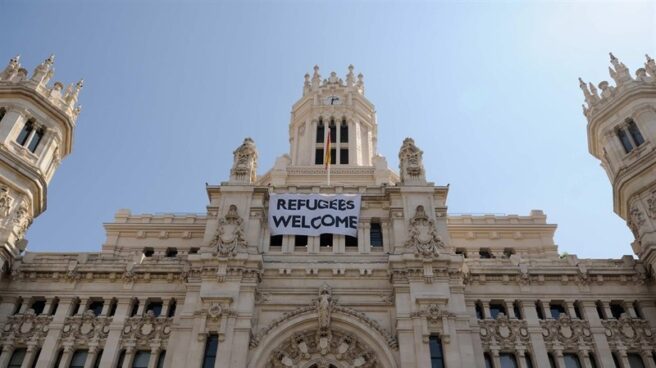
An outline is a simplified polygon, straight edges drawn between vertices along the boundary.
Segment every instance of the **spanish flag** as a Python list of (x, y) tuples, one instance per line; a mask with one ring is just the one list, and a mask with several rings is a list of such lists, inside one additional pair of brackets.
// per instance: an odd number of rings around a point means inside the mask
[(325, 141), (325, 156), (324, 161), (326, 171), (327, 170), (329, 170), (331, 161), (331, 129), (329, 126), (327, 130), (327, 135)]

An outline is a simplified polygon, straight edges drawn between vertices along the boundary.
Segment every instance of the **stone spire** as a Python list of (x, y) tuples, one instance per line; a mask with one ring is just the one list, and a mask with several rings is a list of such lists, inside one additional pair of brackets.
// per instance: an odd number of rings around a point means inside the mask
[(609, 72), (610, 76), (614, 79), (618, 87), (622, 85), (626, 82), (632, 80), (629, 70), (626, 66), (622, 63), (611, 53), (609, 53), (611, 63), (614, 67), (609, 67)]
[(402, 146), (399, 152), (399, 162), (401, 183), (406, 184), (426, 184), (425, 172), (423, 164), (423, 151), (418, 148), (412, 138), (406, 138), (403, 142)]
[(256, 181), (257, 173), (256, 174), (258, 154), (254, 141), (249, 137), (244, 139), (244, 142), (233, 152), (234, 158), (233, 166), (231, 170), (230, 183), (244, 183), (251, 184)]
[(354, 67), (352, 64), (348, 66), (348, 71), (349, 71), (346, 77), (346, 81), (347, 87), (351, 87), (354, 85), (355, 81), (355, 77), (353, 72), (354, 68)]
[(49, 80), (53, 75), (54, 71), (53, 67), (54, 63), (55, 56), (56, 55), (52, 54), (40, 64), (36, 67), (32, 76), (31, 80), (37, 83), (37, 84), (41, 84), (46, 85)]
[(10, 59), (9, 63), (0, 75), (0, 80), (10, 80), (16, 75), (18, 71), (21, 67), (20, 60), (20, 55), (16, 55), (15, 57)]
[(318, 90), (320, 86), (321, 82), (321, 76), (319, 72), (319, 66), (317, 65), (314, 66), (314, 71), (312, 79), (311, 84), (313, 90)]

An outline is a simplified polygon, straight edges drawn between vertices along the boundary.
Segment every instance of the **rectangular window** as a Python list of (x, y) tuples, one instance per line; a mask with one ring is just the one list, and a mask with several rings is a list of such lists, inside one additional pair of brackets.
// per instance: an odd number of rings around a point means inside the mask
[(74, 353), (70, 363), (69, 368), (84, 368), (85, 363), (87, 358), (88, 352), (87, 350), (76, 350)]
[(137, 351), (134, 358), (132, 365), (132, 368), (148, 368), (148, 364), (150, 359), (150, 351)]
[(32, 303), (31, 307), (37, 315), (43, 314), (45, 307), (46, 301), (44, 300), (37, 300)]
[(645, 368), (645, 366), (644, 362), (642, 358), (639, 354), (635, 353), (629, 353), (627, 356), (629, 363), (629, 367), (632, 368)]
[(270, 237), (270, 246), (282, 246), (283, 239), (283, 235), (274, 235)]
[(54, 298), (51, 304), (51, 306), (49, 314), (50, 315), (54, 316), (56, 313), (58, 309), (59, 305), (59, 300), (58, 298)]
[(110, 303), (109, 311), (108, 312), (108, 316), (114, 316), (116, 312), (117, 306), (117, 301), (116, 299), (112, 299)]
[(39, 358), (41, 351), (40, 347), (39, 349), (37, 349), (34, 355), (34, 360), (33, 358), (32, 364), (30, 368), (35, 368)]
[(440, 338), (437, 336), (430, 336), (429, 341), (430, 352), (431, 362), (431, 368), (444, 368), (444, 361), (443, 350)]
[(476, 316), (478, 320), (483, 320), (484, 318), (484, 311), (482, 305), (483, 304), (479, 301), (475, 303), (475, 310)]
[(164, 362), (166, 355), (166, 350), (165, 350), (161, 352), (160, 353), (157, 362), (156, 368), (163, 368), (164, 364)]
[(173, 299), (169, 302), (169, 306), (167, 312), (167, 317), (173, 317), (175, 314), (177, 305), (177, 301), (174, 299)]
[(76, 299), (73, 303), (72, 307), (71, 307), (69, 316), (74, 316), (79, 312), (80, 304), (80, 300), (78, 299)]
[(40, 130), (37, 130), (33, 138), (29, 144), (28, 149), (33, 153), (35, 152), (44, 135), (44, 131), (42, 129), (38, 129)]
[(153, 313), (155, 317), (159, 317), (161, 314), (163, 303), (160, 301), (150, 301), (147, 306), (146, 309), (146, 313), (151, 312)]
[(97, 352), (95, 359), (95, 361), (93, 367), (95, 368), (99, 368), (102, 357), (104, 351), (105, 350), (101, 349)]
[(100, 316), (102, 312), (104, 305), (104, 301), (100, 300), (95, 300), (97, 301), (92, 301), (89, 305), (88, 310), (94, 311), (93, 312), (95, 316)]
[(24, 146), (27, 142), (27, 140), (30, 135), (30, 134), (34, 128), (34, 125), (32, 121), (28, 121), (24, 126), (20, 133), (19, 134), (16, 141), (19, 145)]
[(20, 368), (25, 358), (26, 353), (26, 349), (25, 348), (15, 349), (11, 357), (7, 366), (7, 368)]
[(565, 363), (565, 368), (582, 368), (580, 361), (577, 355), (571, 353), (567, 353), (563, 355), (563, 359)]
[(611, 315), (612, 313), (613, 318), (618, 319), (620, 318), (623, 313), (625, 313), (625, 310), (623, 306), (620, 302), (611, 302), (610, 305)]
[(131, 318), (132, 317), (136, 316), (139, 308), (139, 300), (135, 298), (132, 302), (132, 306), (130, 314)]
[(561, 314), (562, 315), (567, 315), (567, 313), (563, 305), (559, 303), (550, 303), (549, 308), (550, 306), (550, 311), (552, 319), (559, 319)]
[[(125, 360), (126, 351), (125, 350), (121, 350), (120, 353), (119, 358), (117, 362), (117, 364), (115, 368), (122, 368), (124, 360)], [(58, 365), (57, 363), (56, 368)]]
[(294, 246), (297, 247), (306, 247), (308, 244), (308, 236), (304, 235), (295, 235), (294, 242)]
[(202, 368), (215, 368), (215, 362), (217, 354), (218, 346), (218, 334), (211, 334), (207, 336), (204, 356)]
[(505, 313), (503, 314), (507, 315), (506, 309), (503, 303), (490, 303), (490, 307), (489, 305), (491, 317), (492, 319), (496, 319), (498, 317), (500, 313)]
[(633, 120), (630, 120), (627, 126), (630, 134), (636, 146), (640, 146), (644, 143), (644, 139), (641, 133), (636, 124)]
[(335, 143), (336, 141), (336, 135), (337, 133), (336, 128), (334, 123), (331, 123), (330, 128), (329, 126), (330, 140), (331, 143)]
[(535, 303), (536, 313), (537, 315), (540, 320), (544, 320), (545, 318), (543, 311), (542, 305), (540, 301), (538, 301)]
[(330, 163), (331, 165), (335, 165), (336, 163), (336, 150), (335, 148), (331, 148), (330, 153), (331, 157), (330, 158)]
[(382, 247), (383, 245), (383, 237), (381, 224), (378, 222), (372, 222), (370, 225), (370, 243), (372, 247)]
[(320, 234), (320, 246), (323, 247), (327, 247), (332, 246), (333, 240), (333, 234)]
[(515, 301), (513, 304), (513, 309), (515, 316), (515, 318), (519, 319), (523, 319), (520, 303), (519, 301)]
[(345, 143), (349, 142), (348, 141), (348, 126), (346, 122), (344, 121), (343, 121), (340, 127), (340, 142)]
[(317, 125), (316, 143), (322, 143), (324, 142), (325, 130), (323, 123), (322, 124), (321, 119), (318, 126)]
[(500, 353), (499, 356), (500, 361), (501, 365), (501, 368), (516, 368), (518, 367), (516, 359), (514, 354), (510, 353)]
[(345, 236), (345, 247), (353, 247), (357, 248), (358, 246), (358, 239), (357, 237), (347, 236), (349, 235)]
[(321, 165), (323, 164), (324, 156), (324, 149), (317, 148), (315, 151), (315, 164), (317, 165)]
[(348, 165), (349, 163), (349, 159), (348, 154), (349, 156), (349, 150), (347, 149), (340, 149), (340, 164), (344, 165)]

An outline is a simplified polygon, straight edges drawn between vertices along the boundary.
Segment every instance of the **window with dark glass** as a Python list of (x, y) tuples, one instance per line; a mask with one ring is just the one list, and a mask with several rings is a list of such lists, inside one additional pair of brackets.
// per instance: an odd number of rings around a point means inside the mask
[(33, 309), (36, 315), (37, 314), (38, 315), (43, 314), (45, 308), (46, 302), (45, 300), (41, 299), (40, 299), (32, 302), (31, 309)]
[(543, 311), (542, 305), (540, 301), (536, 301), (535, 306), (536, 312), (538, 319), (542, 320), (546, 319), (545, 318)]
[(344, 165), (348, 165), (349, 163), (349, 150), (345, 148), (341, 148), (340, 151), (340, 164)]
[(125, 350), (121, 350), (120, 353), (119, 358), (117, 362), (117, 364), (115, 368), (122, 368), (124, 360), (125, 360), (126, 351)]
[(22, 307), (23, 303), (23, 299), (19, 297), (14, 307), (13, 313), (11, 314), (15, 315), (19, 313)]
[(383, 237), (381, 223), (376, 221), (370, 224), (370, 243), (372, 247), (382, 247), (383, 245)]
[(645, 368), (645, 366), (644, 362), (642, 358), (639, 354), (635, 353), (628, 353), (627, 356), (629, 363), (629, 367), (632, 368)]
[(335, 165), (336, 163), (336, 150), (335, 148), (331, 148), (330, 151), (330, 163), (331, 165)]
[(325, 128), (323, 123), (321, 119), (320, 118), (317, 128), (316, 139), (316, 143), (324, 143), (325, 132)]
[(501, 368), (516, 368), (518, 367), (515, 355), (511, 353), (501, 353), (500, 352), (499, 357)]
[(102, 312), (104, 305), (104, 301), (100, 300), (94, 300), (96, 301), (92, 301), (89, 305), (88, 310), (91, 310), (94, 314), (96, 316), (100, 316)]
[(559, 319), (561, 314), (562, 315), (567, 315), (567, 311), (566, 311), (564, 306), (560, 303), (557, 303), (553, 302), (549, 304), (550, 314), (551, 314), (551, 318), (555, 319)]
[(200, 249), (197, 247), (193, 247), (189, 249), (189, 254), (198, 254), (198, 253)]
[(512, 248), (505, 248), (503, 252), (504, 258), (510, 258), (514, 253), (515, 255), (515, 250)]
[(34, 121), (30, 120), (25, 123), (25, 124), (23, 128), (19, 134), (16, 140), (16, 141), (19, 145), (24, 146), (27, 142), (27, 140), (34, 129)]
[(531, 353), (526, 352), (524, 356), (525, 361), (526, 365), (525, 363), (526, 368), (532, 368), (534, 367), (532, 358), (530, 354)]
[(283, 239), (283, 235), (274, 235), (270, 237), (270, 246), (282, 246)]
[(632, 305), (638, 319), (644, 319), (644, 315), (643, 314), (642, 309), (639, 302), (638, 301), (634, 301)]
[(590, 363), (591, 368), (597, 368), (598, 366), (596, 358), (594, 354), (592, 353), (588, 353), (588, 356)]
[(132, 317), (136, 316), (139, 308), (139, 300), (135, 298), (132, 302), (132, 306), (130, 314)]
[(63, 356), (63, 349), (59, 349), (55, 362), (56, 363), (52, 366), (58, 368), (60, 364), (61, 360)]
[(215, 362), (217, 354), (218, 346), (218, 335), (214, 334), (211, 334), (207, 336), (203, 361), (202, 368), (215, 368)]
[(45, 133), (46, 132), (42, 129), (38, 129), (35, 133), (33, 137), (28, 146), (28, 149), (33, 153), (35, 152), (39, 144), (42, 140)]
[(108, 316), (114, 316), (116, 312), (117, 306), (117, 301), (116, 299), (112, 299), (110, 302), (110, 304), (108, 312)]
[(358, 246), (358, 238), (356, 237), (346, 235), (345, 238), (345, 247), (353, 247), (357, 248)]
[(484, 310), (481, 302), (479, 301), (475, 303), (475, 311), (477, 319), (481, 320), (484, 319)]
[(7, 368), (20, 368), (26, 355), (26, 349), (24, 348), (20, 348), (14, 350), (7, 366)]
[(169, 303), (168, 309), (167, 312), (167, 317), (173, 317), (175, 314), (177, 306), (177, 301), (174, 299), (172, 299)]
[(547, 355), (549, 363), (550, 368), (557, 368), (554, 357), (552, 353), (547, 353)]
[(155, 317), (159, 317), (161, 314), (163, 303), (162, 301), (149, 301), (146, 307), (146, 313), (150, 312), (154, 312), (153, 313)]
[(176, 257), (178, 253), (177, 248), (167, 248), (166, 251), (165, 256), (168, 257)]
[(315, 163), (316, 165), (320, 165), (323, 164), (324, 158), (324, 149), (320, 148), (316, 148), (318, 149), (315, 149)]
[(623, 367), (622, 366), (620, 363), (620, 359), (618, 357), (617, 353), (613, 352), (612, 354), (612, 358), (615, 366), (617, 368)]
[(513, 301), (513, 311), (516, 319), (523, 319), (524, 317), (522, 314), (520, 303), (519, 301), (515, 301), (514, 303)]
[(134, 357), (133, 363), (132, 364), (132, 368), (148, 368), (148, 363), (150, 359), (150, 351), (137, 351)]
[(154, 249), (151, 247), (147, 247), (143, 249), (143, 255), (146, 257), (152, 257), (154, 254)]
[(4, 108), (0, 108), (0, 122), (3, 119), (6, 113), (6, 109)]
[(577, 355), (572, 353), (566, 353), (564, 354), (563, 355), (563, 359), (565, 364), (565, 368), (582, 368), (580, 361)]
[(35, 351), (34, 358), (30, 367), (31, 368), (35, 368), (39, 358), (41, 351), (41, 349), (39, 348)]
[(610, 310), (612, 315), (614, 319), (619, 319), (624, 312), (625, 314), (625, 310), (623, 306), (620, 302), (611, 302), (610, 305)]
[(69, 368), (84, 368), (85, 363), (87, 358), (88, 352), (87, 350), (76, 350), (73, 355), (71, 359), (71, 361), (69, 365)]
[(431, 368), (444, 368), (444, 360), (442, 344), (440, 338), (437, 336), (430, 336), (429, 340), (429, 344), (431, 361)]
[(294, 246), (297, 247), (306, 247), (308, 244), (308, 236), (306, 235), (295, 235), (294, 240)]
[(628, 130), (636, 146), (640, 146), (644, 143), (644, 139), (639, 129), (636, 124), (633, 120), (630, 120), (627, 125)]
[(485, 368), (494, 368), (491, 357), (490, 356), (488, 352), (484, 353), (484, 358)]
[(324, 234), (320, 234), (320, 246), (323, 247), (332, 246), (333, 240), (333, 234), (329, 234), (325, 233)]
[(340, 142), (343, 143), (347, 143), (348, 141), (348, 125), (345, 120), (343, 120), (340, 127)]
[(336, 138), (337, 134), (336, 127), (335, 123), (333, 119), (331, 119), (330, 126), (329, 125), (330, 131), (330, 142), (332, 143), (336, 143)]
[(492, 319), (496, 319), (500, 313), (505, 313), (503, 314), (507, 315), (507, 312), (504, 304), (503, 303), (495, 302), (491, 302), (489, 306), (491, 317)]
[(494, 258), (490, 250), (485, 248), (479, 250), (479, 255), (481, 259), (489, 259)]
[(166, 350), (164, 350), (159, 353), (159, 354), (156, 366), (156, 368), (163, 368), (166, 355)]
[(626, 133), (623, 129), (617, 129), (616, 132), (617, 136), (621, 143), (625, 151), (625, 153), (630, 153), (633, 148), (633, 147), (629, 138)]

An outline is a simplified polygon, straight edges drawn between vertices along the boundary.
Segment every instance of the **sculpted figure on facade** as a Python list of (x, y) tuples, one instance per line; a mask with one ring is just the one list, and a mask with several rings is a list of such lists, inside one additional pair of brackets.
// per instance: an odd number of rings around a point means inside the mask
[(230, 205), (228, 212), (225, 217), (220, 219), (216, 233), (210, 245), (217, 248), (218, 254), (221, 256), (230, 256), (235, 255), (239, 247), (246, 247), (245, 234), (243, 224), (243, 219), (239, 216), (236, 205)]
[(7, 187), (6, 186), (2, 186), (1, 188), (0, 186), (0, 217), (7, 217), (9, 213), (13, 199), (9, 196), (9, 192)]
[(319, 297), (316, 299), (315, 303), (317, 311), (319, 324), (319, 329), (329, 329), (332, 310), (337, 300), (333, 298), (331, 288), (325, 283), (321, 288), (319, 293)]
[(422, 205), (417, 206), (415, 216), (410, 220), (409, 227), (409, 238), (404, 245), (407, 247), (414, 247), (417, 254), (424, 256), (433, 256), (437, 255), (440, 248), (444, 248), (445, 245), (438, 233), (433, 220), (429, 218)]
[(423, 165), (423, 152), (415, 144), (413, 138), (406, 138), (403, 143), (399, 153), (399, 162), (401, 182), (405, 184), (422, 184), (426, 183), (424, 166)]
[(256, 171), (257, 169), (257, 165), (258, 153), (254, 141), (250, 138), (245, 138), (243, 143), (233, 152), (234, 158), (233, 165), (231, 171), (231, 176), (230, 181), (250, 184), (255, 183), (257, 175)]
[(32, 221), (29, 211), (27, 200), (23, 200), (20, 205), (15, 212), (13, 220), (15, 228), (15, 231), (18, 237), (22, 239), (27, 229), (30, 225)]

